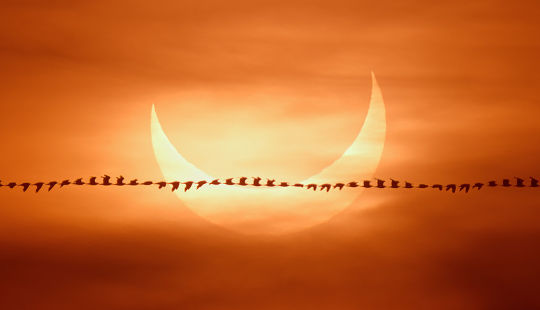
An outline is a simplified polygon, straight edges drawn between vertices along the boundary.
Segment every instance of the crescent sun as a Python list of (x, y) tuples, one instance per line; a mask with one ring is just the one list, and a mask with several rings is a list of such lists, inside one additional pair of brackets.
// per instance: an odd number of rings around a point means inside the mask
[[(216, 186), (204, 187), (195, 191), (177, 191), (177, 196), (193, 211), (202, 217), (216, 224), (235, 231), (246, 233), (263, 233), (277, 234), (297, 231), (324, 222), (350, 205), (361, 192), (359, 188), (340, 191), (320, 192), (307, 191), (301, 188), (290, 187), (277, 189), (261, 187)], [(372, 178), (381, 158), (384, 146), (386, 133), (386, 115), (384, 101), (374, 74), (372, 72), (372, 88), (369, 109), (362, 127), (356, 138), (343, 155), (317, 174), (305, 180), (303, 184), (317, 183), (317, 184), (355, 181)], [(171, 143), (162, 128), (153, 105), (151, 115), (151, 133), (153, 149), (159, 166), (166, 181), (186, 181), (213, 180), (214, 178), (185, 159)]]

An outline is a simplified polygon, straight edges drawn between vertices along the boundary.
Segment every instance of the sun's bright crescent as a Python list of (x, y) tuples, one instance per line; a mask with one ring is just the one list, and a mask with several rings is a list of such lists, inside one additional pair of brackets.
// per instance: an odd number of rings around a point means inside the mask
[[(360, 192), (359, 188), (351, 189), (312, 192), (305, 189), (292, 187), (275, 189), (276, 188), (228, 186), (204, 186), (200, 190), (176, 191), (178, 197), (188, 205), (194, 212), (216, 224), (245, 233), (284, 233), (299, 230), (325, 221), (352, 203)], [(372, 90), (369, 109), (361, 130), (356, 138), (343, 155), (319, 173), (301, 183), (331, 183), (355, 181), (372, 178), (381, 158), (384, 146), (386, 131), (386, 116), (385, 107), (381, 92), (373, 73), (372, 74)], [(162, 129), (154, 107), (152, 105), (151, 122), (152, 143), (156, 158), (166, 181), (211, 180), (214, 178), (198, 168), (183, 157), (172, 144)]]

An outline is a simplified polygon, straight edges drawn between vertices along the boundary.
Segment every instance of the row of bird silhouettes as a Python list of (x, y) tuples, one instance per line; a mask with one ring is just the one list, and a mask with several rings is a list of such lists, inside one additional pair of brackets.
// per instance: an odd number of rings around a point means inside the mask
[(31, 186), (35, 186), (35, 193), (39, 192), (43, 186), (47, 186), (50, 192), (56, 185), (60, 188), (68, 185), (113, 186), (144, 186), (157, 185), (160, 190), (170, 185), (173, 192), (180, 189), (181, 184), (185, 192), (191, 189), (199, 189), (205, 185), (228, 185), (264, 187), (296, 187), (308, 189), (324, 191), (329, 191), (332, 189), (337, 189), (341, 190), (345, 187), (382, 188), (404, 188), (409, 189), (418, 188), (422, 189), (429, 188), (437, 189), (440, 191), (463, 192), (469, 192), (470, 188), (480, 190), (483, 186), (492, 187), (539, 187), (538, 179), (530, 177), (528, 182), (524, 179), (515, 176), (515, 183), (512, 183), (510, 179), (503, 179), (500, 184), (496, 181), (455, 184), (422, 184), (415, 185), (410, 182), (402, 182), (392, 179), (388, 182), (382, 179), (370, 180), (366, 180), (360, 182), (313, 184), (309, 184), (282, 182), (277, 182), (271, 178), (264, 181), (259, 177), (250, 178), (244, 177), (240, 177), (236, 183), (233, 178), (228, 178), (223, 181), (216, 179), (209, 181), (204, 180), (198, 181), (175, 181), (171, 182), (161, 181), (158, 182), (150, 181), (139, 182), (136, 178), (126, 182), (123, 176), (116, 177), (116, 181), (111, 181), (111, 177), (105, 174), (98, 183), (97, 177), (90, 177), (86, 183), (82, 177), (74, 181), (66, 180), (59, 182), (55, 181), (34, 183), (28, 182), (21, 183), (11, 182), (3, 185), (0, 180), (0, 187), (7, 187), (12, 189), (16, 187), (22, 187), (23, 191), (27, 191)]

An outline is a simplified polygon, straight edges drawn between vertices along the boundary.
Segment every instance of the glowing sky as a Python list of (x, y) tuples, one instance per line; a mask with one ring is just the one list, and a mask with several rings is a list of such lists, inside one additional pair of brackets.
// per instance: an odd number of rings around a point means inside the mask
[[(417, 182), (468, 182), (518, 176), (540, 176), (538, 161), (540, 133), (538, 9), (536, 3), (497, 1), (408, 2), (380, 1), (200, 1), (196, 4), (179, 1), (91, 1), (3, 1), (0, 5), (0, 141), (0, 181), (48, 180), (122, 174), (127, 178), (154, 179), (162, 178), (151, 148), (149, 114), (152, 102), (159, 107), (160, 120), (172, 142), (189, 160), (215, 176), (272, 175), (298, 179), (312, 175), (336, 159), (356, 137), (368, 107), (371, 69), (375, 71), (387, 106), (388, 135), (378, 175)], [(343, 309), (457, 309), (534, 308), (540, 306), (537, 295), (539, 212), (538, 190), (489, 190), (467, 195), (398, 190), (365, 192), (348, 210), (330, 222), (297, 234), (273, 238), (238, 236), (207, 223), (187, 210), (174, 195), (151, 188), (93, 188), (81, 187), (37, 195), (0, 189), (0, 244), (2, 308), (79, 309), (112, 308), (277, 309), (300, 308)], [(377, 206), (363, 212), (364, 205)]]

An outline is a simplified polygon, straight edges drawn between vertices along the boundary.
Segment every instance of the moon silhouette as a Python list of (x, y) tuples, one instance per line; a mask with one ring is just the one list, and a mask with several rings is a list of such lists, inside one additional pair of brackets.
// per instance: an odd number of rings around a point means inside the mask
[[(297, 231), (324, 222), (350, 205), (361, 192), (361, 188), (345, 188), (341, 191), (337, 190), (325, 191), (313, 191), (295, 187), (273, 188), (245, 186), (204, 186), (198, 190), (176, 191), (177, 196), (191, 209), (197, 214), (213, 223), (238, 232), (247, 233), (279, 234)], [(319, 173), (305, 180), (303, 184), (318, 183), (316, 184), (357, 181), (372, 178), (380, 160), (384, 147), (386, 131), (386, 115), (384, 101), (374, 74), (372, 72), (372, 89), (369, 109), (361, 130), (354, 141), (341, 157), (325, 168)], [(154, 152), (158, 163), (166, 181), (188, 181), (213, 180), (214, 178), (185, 159), (171, 143), (162, 128), (154, 107), (152, 105), (151, 120), (151, 133)]]

